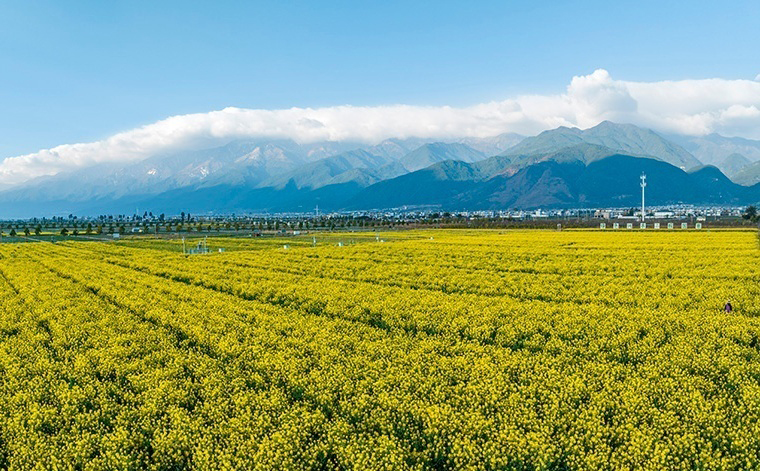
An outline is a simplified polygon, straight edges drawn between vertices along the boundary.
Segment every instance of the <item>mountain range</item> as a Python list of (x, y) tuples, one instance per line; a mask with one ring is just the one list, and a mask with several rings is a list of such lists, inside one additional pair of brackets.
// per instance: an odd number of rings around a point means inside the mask
[(304, 144), (288, 140), (239, 140), (220, 147), (155, 156), (127, 165), (103, 164), (73, 172), (38, 179), (0, 193), (0, 210), (6, 218), (75, 213), (79, 214), (128, 213), (141, 209), (171, 214), (181, 212), (305, 212), (318, 205), (326, 210), (387, 208), (422, 205), (454, 209), (484, 209), (593, 206), (635, 206), (639, 197), (638, 176), (645, 171), (649, 179), (648, 198), (649, 203), (744, 204), (760, 201), (760, 141), (711, 135), (702, 137), (666, 136), (633, 125), (605, 122), (585, 130), (563, 127), (527, 137), (507, 133), (487, 138), (464, 138), (441, 141), (417, 138), (389, 139), (373, 145), (350, 142), (321, 142)]
[(537, 136), (525, 139), (521, 142), (507, 151), (505, 155), (520, 155), (533, 156), (556, 151), (568, 147), (580, 144), (589, 144), (615, 150), (628, 155), (654, 158), (662, 160), (686, 171), (703, 163), (681, 146), (662, 137), (653, 131), (628, 124), (618, 124), (605, 121), (596, 126), (585, 130), (563, 127), (543, 132)]

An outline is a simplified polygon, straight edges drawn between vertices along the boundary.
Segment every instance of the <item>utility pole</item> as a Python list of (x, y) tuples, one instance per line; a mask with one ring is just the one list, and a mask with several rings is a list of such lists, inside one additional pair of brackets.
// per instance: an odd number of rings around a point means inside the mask
[(645, 173), (642, 172), (640, 179), (641, 179), (642, 198), (641, 211), (641, 223), (645, 222), (645, 187), (647, 186), (646, 181), (646, 177)]

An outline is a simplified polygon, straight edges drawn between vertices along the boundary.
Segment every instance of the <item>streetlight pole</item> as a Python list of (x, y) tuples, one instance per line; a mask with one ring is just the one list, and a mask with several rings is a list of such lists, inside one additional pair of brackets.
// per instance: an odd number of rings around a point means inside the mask
[(647, 186), (645, 173), (642, 172), (640, 179), (641, 179), (642, 198), (641, 209), (641, 223), (645, 222), (645, 187)]

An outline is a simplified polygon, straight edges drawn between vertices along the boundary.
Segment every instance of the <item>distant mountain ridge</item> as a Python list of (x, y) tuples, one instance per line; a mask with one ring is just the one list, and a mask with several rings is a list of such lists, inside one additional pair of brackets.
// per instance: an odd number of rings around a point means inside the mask
[[(683, 136), (668, 136), (674, 141), (690, 152), (702, 162), (707, 165), (715, 165), (724, 173), (738, 183), (745, 184), (752, 182), (752, 178), (738, 176), (739, 172), (753, 163), (760, 161), (760, 141), (735, 137), (726, 137), (715, 134), (699, 137)], [(741, 159), (736, 157), (741, 155)]]
[(585, 130), (563, 127), (541, 133), (537, 136), (527, 138), (507, 151), (504, 155), (533, 155), (554, 152), (567, 147), (582, 144), (589, 144), (615, 150), (627, 155), (656, 158), (686, 170), (703, 164), (682, 147), (664, 138), (653, 131), (628, 124), (620, 124), (604, 121), (598, 125)]
[(543, 160), (521, 168), (515, 173), (496, 173), (486, 170), (491, 167), (491, 159), (473, 164), (453, 161), (442, 162), (425, 169), (372, 185), (356, 195), (349, 204), (351, 209), (364, 208), (397, 207), (420, 205), (435, 206), (450, 209), (484, 209), (560, 207), (616, 207), (635, 206), (640, 203), (639, 175), (643, 172), (648, 175), (647, 200), (652, 204), (743, 204), (760, 200), (760, 185), (745, 187), (732, 182), (714, 166), (704, 166), (690, 173), (662, 161), (613, 153), (608, 156), (587, 163), (572, 157)]
[(679, 144), (701, 161), (706, 164), (716, 165), (732, 154), (741, 154), (751, 162), (760, 161), (760, 141), (735, 137), (726, 137), (716, 134), (710, 134), (705, 136), (697, 137), (671, 136), (671, 139)]
[[(725, 172), (700, 162), (682, 146), (650, 130), (626, 124), (606, 122), (585, 130), (562, 127), (529, 138), (507, 133), (487, 138), (462, 138), (440, 141), (419, 138), (389, 139), (370, 146), (347, 142), (322, 142), (302, 144), (287, 140), (241, 140), (216, 148), (158, 156), (127, 165), (105, 164), (75, 172), (40, 179), (0, 193), (0, 211), (11, 216), (78, 213), (83, 214), (130, 213), (140, 207), (155, 212), (268, 212), (310, 211), (317, 204), (326, 210), (385, 208), (415, 205), (431, 205), (457, 209), (493, 209), (562, 206), (626, 206), (638, 200), (638, 175), (642, 170), (650, 174), (651, 203), (742, 204), (759, 201), (760, 164), (735, 151), (718, 160)], [(724, 149), (752, 149), (756, 141), (708, 136), (705, 140)], [(697, 141), (682, 138), (683, 145), (698, 146)], [(726, 173), (745, 186), (731, 182)]]
[(218, 186), (236, 188), (244, 193), (251, 189), (273, 188), (267, 194), (276, 195), (278, 190), (292, 187), (315, 190), (327, 186), (344, 184), (348, 187), (359, 188), (424, 167), (432, 163), (454, 158), (471, 162), (488, 156), (463, 142), (485, 149), (500, 151), (520, 138), (516, 134), (506, 134), (487, 138), (472, 138), (454, 139), (449, 142), (437, 142), (431, 139), (389, 139), (375, 145), (363, 146), (349, 142), (323, 142), (301, 144), (288, 140), (252, 140), (234, 141), (222, 147), (157, 156), (139, 162), (125, 165), (103, 164), (77, 171), (37, 179), (17, 188), (13, 188), (0, 193), (0, 210), (38, 213), (42, 211), (108, 211), (111, 204), (134, 206), (140, 200), (144, 206), (154, 196), (161, 201), (166, 199), (163, 194), (186, 194)]

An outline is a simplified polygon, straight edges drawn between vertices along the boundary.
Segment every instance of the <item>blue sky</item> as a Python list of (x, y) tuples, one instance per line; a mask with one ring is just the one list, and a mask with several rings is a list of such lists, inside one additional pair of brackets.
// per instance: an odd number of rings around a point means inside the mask
[(5, 0), (0, 7), (0, 159), (68, 143), (92, 141), (173, 115), (204, 112), (229, 107), (276, 109), (294, 107), (320, 107), (345, 104), (368, 106), (394, 104), (465, 106), (525, 94), (563, 93), (572, 77), (603, 68), (619, 80), (650, 81), (709, 78), (754, 79), (760, 72), (760, 2), (651, 2), (569, 1), (565, 2), (337, 1), (240, 2), (146, 1), (113, 2)]

